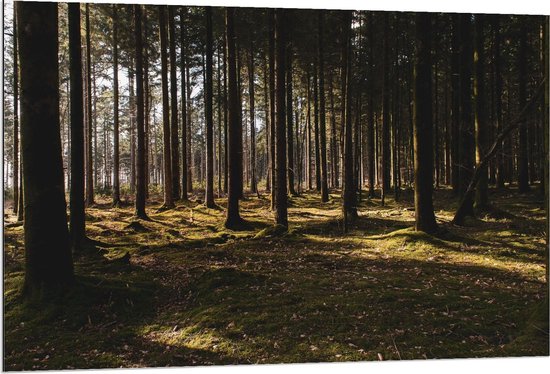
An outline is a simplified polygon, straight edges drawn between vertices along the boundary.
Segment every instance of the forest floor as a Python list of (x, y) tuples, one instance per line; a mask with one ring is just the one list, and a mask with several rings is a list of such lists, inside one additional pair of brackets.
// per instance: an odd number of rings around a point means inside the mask
[[(151, 220), (134, 223), (133, 207), (111, 208), (106, 197), (87, 211), (87, 232), (104, 255), (74, 258), (78, 284), (68, 295), (40, 303), (21, 300), (20, 291), (24, 274), (23, 229), (5, 208), (4, 257), (4, 370), (205, 365), (214, 364), (381, 360), (548, 355), (548, 316), (545, 301), (544, 235), (545, 215), (542, 202), (535, 192), (522, 196), (512, 189), (490, 194), (500, 213), (469, 220), (464, 228), (449, 224), (456, 204), (449, 190), (438, 190), (435, 196), (436, 215), (443, 232), (435, 237), (413, 231), (414, 213), (411, 191), (404, 191), (399, 202), (390, 200), (382, 207), (379, 199), (362, 200), (357, 222), (343, 235), (339, 194), (332, 194), (330, 202), (322, 205), (318, 194), (308, 193), (290, 199), (289, 215), (290, 232), (282, 235), (273, 229), (269, 197), (250, 196), (240, 204), (243, 217), (250, 223), (250, 231), (232, 232), (223, 229), (224, 209), (208, 209), (197, 202), (179, 203), (175, 209), (159, 212), (160, 198), (153, 199), (147, 210)], [(226, 199), (216, 200), (223, 208)]]

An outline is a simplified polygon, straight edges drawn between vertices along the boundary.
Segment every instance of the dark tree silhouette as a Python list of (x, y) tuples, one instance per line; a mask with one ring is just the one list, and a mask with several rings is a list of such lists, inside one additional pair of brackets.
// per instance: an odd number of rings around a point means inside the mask
[(213, 142), (213, 83), (212, 78), (213, 74), (212, 67), (213, 62), (212, 21), (212, 8), (207, 6), (205, 10), (206, 20), (206, 63), (205, 98), (206, 133), (206, 180), (205, 203), (208, 208), (215, 208), (214, 195), (214, 169), (213, 171), (214, 164), (213, 155), (214, 157)]
[(21, 134), (25, 212), (24, 230), (25, 256), (25, 270), (24, 293), (29, 296), (40, 296), (53, 290), (66, 287), (73, 282), (73, 267), (67, 223), (66, 206), (64, 193), (59, 114), (58, 57), (58, 5), (54, 3), (42, 3), (16, 2), (17, 23), (25, 27), (18, 27), (18, 35), (21, 82)]
[(414, 176), (415, 230), (434, 233), (437, 229), (432, 200), (433, 186), (433, 146), (432, 95), (431, 37), (432, 21), (430, 13), (416, 13), (416, 52), (414, 70), (414, 105), (413, 109), (414, 149)]
[(321, 190), (321, 202), (328, 202), (329, 198), (328, 189), (327, 162), (326, 131), (326, 120), (325, 99), (324, 76), (324, 58), (323, 45), (324, 41), (323, 36), (324, 11), (322, 9), (318, 14), (318, 48), (319, 78), (319, 114), (320, 118), (319, 127), (320, 148)]
[(71, 246), (75, 251), (80, 249), (82, 243), (85, 238), (85, 234), (84, 167), (84, 127), (83, 104), (82, 69), (81, 40), (80, 7), (80, 3), (69, 3), (68, 9), (69, 47), (70, 69), (70, 102), (71, 108), (70, 112), (71, 132), (71, 167), (70, 190), (70, 230)]

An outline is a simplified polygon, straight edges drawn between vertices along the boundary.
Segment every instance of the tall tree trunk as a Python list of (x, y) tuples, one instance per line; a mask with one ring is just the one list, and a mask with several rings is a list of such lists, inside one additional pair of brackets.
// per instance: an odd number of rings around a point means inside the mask
[[(473, 175), (475, 151), (474, 136), (474, 125), (472, 115), (472, 70), (473, 54), (471, 24), (471, 14), (462, 14), (460, 17), (460, 36), (461, 40), (460, 61), (460, 106), (461, 104), (460, 115), (461, 121), (460, 126), (459, 139), (460, 149), (459, 156), (460, 168), (459, 173), (461, 182), (459, 188), (460, 196), (464, 197), (467, 187), (467, 181), (471, 180)], [(473, 198), (466, 202), (467, 210), (467, 215), (473, 216)]]
[(437, 229), (432, 200), (433, 188), (433, 133), (431, 93), (432, 89), (431, 44), (431, 15), (427, 13), (416, 13), (416, 45), (417, 49), (415, 58), (414, 75), (414, 150), (415, 156), (414, 160), (415, 182), (414, 192), (415, 210), (415, 230), (430, 233), (434, 233)]
[(306, 132), (307, 130), (306, 139), (306, 164), (307, 180), (308, 190), (312, 190), (312, 182), (311, 147), (311, 86), (311, 75), (309, 69), (306, 73), (307, 75), (307, 121), (306, 125), (307, 127)]
[(330, 138), (331, 160), (332, 182), (334, 188), (339, 188), (339, 162), (338, 164), (339, 157), (337, 136), (336, 125), (336, 118), (334, 102), (334, 94), (333, 75), (332, 68), (329, 73), (329, 95), (330, 105), (331, 121)]
[(367, 163), (368, 175), (368, 189), (369, 187), (368, 197), (372, 199), (375, 195), (375, 131), (374, 100), (373, 86), (372, 82), (374, 78), (374, 50), (373, 46), (374, 40), (373, 13), (369, 11), (367, 22), (369, 29), (368, 35), (369, 53), (368, 80), (367, 78), (369, 93), (367, 134), (367, 149), (368, 159)]
[(68, 3), (69, 48), (70, 62), (70, 93), (71, 151), (70, 205), (70, 232), (71, 246), (74, 251), (79, 250), (85, 235), (84, 166), (84, 127), (83, 104), (82, 69), (80, 13), (80, 3)]
[[(518, 54), (518, 74), (519, 78), (518, 89), (518, 102), (520, 109), (526, 104), (526, 87), (527, 75), (526, 71), (527, 67), (527, 28), (524, 20), (520, 19), (519, 45)], [(519, 192), (524, 193), (530, 190), (529, 182), (528, 157), (528, 131), (526, 125), (519, 128), (519, 141), (518, 164), (518, 184)]]
[(175, 6), (168, 6), (169, 51), (170, 77), (170, 97), (171, 101), (170, 106), (170, 136), (171, 142), (170, 146), (171, 156), (171, 167), (172, 171), (171, 175), (172, 183), (172, 191), (173, 199), (176, 200), (180, 198), (180, 185), (179, 152), (178, 115), (177, 84), (176, 47), (175, 20)]
[(131, 55), (130, 58), (130, 65), (128, 68), (129, 92), (129, 131), (130, 153), (130, 193), (135, 193), (135, 182), (136, 172), (135, 168), (136, 162), (135, 157), (136, 153), (135, 134), (135, 120), (136, 122), (135, 113), (136, 106), (135, 101), (135, 79), (134, 60), (135, 56)]
[(17, 23), (26, 27), (18, 27), (17, 34), (19, 46), (21, 89), (21, 145), (22, 153), (25, 212), (24, 231), (25, 257), (25, 277), (23, 291), (25, 295), (41, 297), (56, 289), (63, 288), (73, 283), (73, 266), (67, 222), (62, 163), (59, 115), (58, 51), (58, 5), (54, 3), (41, 3), (15, 2)]
[(212, 77), (213, 73), (212, 69), (213, 59), (212, 12), (212, 7), (206, 7), (206, 55), (205, 62), (206, 66), (205, 95), (206, 149), (206, 180), (205, 203), (208, 208), (215, 208), (214, 195), (214, 188), (213, 184), (214, 180), (214, 162), (213, 157), (214, 153), (213, 146), (213, 86)]
[(296, 195), (295, 184), (294, 142), (293, 137), (293, 102), (292, 67), (292, 58), (293, 52), (291, 44), (289, 42), (286, 52), (286, 109), (287, 153), (287, 166), (288, 190), (291, 195)]
[(382, 134), (382, 144), (381, 148), (382, 152), (382, 167), (381, 180), (382, 184), (381, 199), (382, 206), (385, 202), (385, 198), (389, 191), (390, 187), (390, 173), (391, 161), (390, 138), (390, 100), (389, 63), (389, 52), (390, 48), (389, 41), (389, 34), (390, 30), (389, 23), (389, 17), (388, 13), (384, 13), (384, 23), (383, 72), (383, 111)]
[(321, 202), (328, 202), (329, 198), (328, 187), (327, 164), (326, 135), (326, 120), (325, 99), (324, 76), (324, 53), (323, 49), (324, 37), (323, 33), (324, 15), (324, 11), (320, 10), (318, 13), (318, 49), (319, 75), (319, 105), (320, 125), (319, 127), (320, 133), (321, 173)]
[(218, 165), (217, 169), (218, 187), (218, 197), (222, 197), (222, 162), (223, 158), (222, 153), (222, 104), (223, 100), (221, 88), (221, 55), (222, 44), (218, 42), (217, 61), (217, 117), (218, 124), (217, 128), (218, 140)]
[(19, 77), (18, 54), (17, 31), (17, 16), (15, 13), (18, 7), (14, 7), (13, 12), (14, 12), (13, 17), (13, 105), (14, 109), (13, 118), (13, 203), (13, 213), (18, 215), (19, 187), (19, 173), (20, 169), (19, 158)]
[(187, 179), (188, 175), (187, 171), (188, 167), (187, 146), (187, 131), (188, 125), (187, 118), (187, 101), (186, 88), (187, 86), (186, 71), (187, 60), (186, 55), (186, 41), (185, 34), (186, 26), (184, 20), (185, 8), (180, 8), (180, 69), (181, 81), (181, 117), (182, 121), (181, 138), (181, 147), (182, 145), (181, 154), (182, 167), (181, 180), (181, 201), (188, 201), (187, 188)]
[(275, 90), (275, 34), (274, 30), (275, 14), (275, 10), (271, 8), (268, 12), (269, 47), (269, 80), (270, 102), (270, 142), (271, 140), (270, 149), (270, 153), (272, 162), (271, 167), (271, 179), (272, 183), (271, 200), (271, 210), (275, 210), (277, 186), (276, 165), (277, 164), (276, 155), (275, 137), (276, 137), (275, 131), (276, 123)]
[(269, 91), (268, 87), (269, 75), (269, 70), (267, 58), (266, 54), (264, 52), (264, 71), (263, 76), (264, 92), (265, 114), (265, 131), (266, 151), (265, 153), (267, 162), (266, 179), (266, 192), (271, 192), (271, 170), (273, 161), (271, 157), (270, 147), (271, 145), (271, 118), (270, 114)]
[[(474, 67), (475, 72), (474, 81), (475, 119), (475, 150), (476, 164), (481, 162), (482, 157), (487, 153), (487, 142), (488, 138), (487, 129), (488, 123), (487, 123), (484, 79), (485, 81), (484, 70), (484, 16), (480, 14), (475, 16), (475, 36)], [(479, 180), (476, 190), (475, 202), (476, 208), (482, 209), (487, 207), (489, 203), (488, 196), (488, 174), (486, 169)]]
[(148, 199), (149, 195), (150, 173), (150, 161), (149, 157), (150, 151), (150, 128), (149, 123), (151, 102), (149, 83), (149, 50), (147, 34), (147, 26), (148, 22), (147, 17), (147, 8), (143, 8), (142, 12), (143, 26), (143, 67), (144, 101), (144, 159), (145, 157), (144, 165), (145, 187), (145, 199)]
[(145, 209), (146, 199), (145, 184), (146, 186), (145, 169), (145, 151), (144, 112), (145, 108), (143, 76), (143, 45), (142, 22), (142, 5), (134, 5), (134, 29), (136, 44), (136, 88), (137, 110), (136, 116), (137, 142), (136, 165), (136, 188), (135, 211), (135, 217), (143, 219), (148, 219)]
[(168, 58), (166, 49), (167, 45), (166, 14), (166, 6), (158, 6), (159, 15), (159, 19), (161, 58), (161, 80), (162, 96), (163, 118), (163, 138), (164, 144), (163, 148), (164, 170), (164, 201), (163, 208), (168, 209), (174, 207), (172, 175), (172, 166), (171, 139), (170, 116), (170, 110), (168, 84)]
[(286, 61), (285, 55), (286, 49), (286, 10), (282, 9), (275, 9), (275, 22), (274, 33), (276, 53), (276, 104), (276, 177), (276, 203), (275, 218), (276, 224), (288, 227), (287, 204), (287, 183), (286, 179), (287, 175), (286, 170), (287, 166), (286, 153), (286, 125), (285, 121), (286, 111), (285, 83)]
[(460, 117), (460, 15), (454, 14), (452, 17), (452, 39), (451, 76), (451, 91), (452, 95), (451, 116), (451, 161), (452, 165), (451, 170), (451, 183), (453, 191), (457, 196), (459, 194), (460, 184), (460, 160), (459, 151)]
[(320, 155), (319, 122), (319, 104), (318, 81), (318, 65), (316, 62), (313, 67), (314, 72), (313, 79), (314, 105), (314, 132), (315, 140), (314, 138), (315, 152), (315, 185), (316, 191), (321, 191), (321, 174), (320, 167), (321, 169)]
[(248, 67), (249, 79), (249, 96), (250, 118), (251, 143), (250, 146), (251, 147), (250, 154), (250, 169), (251, 183), (250, 188), (252, 193), (257, 193), (256, 168), (256, 145), (255, 122), (255, 108), (254, 85), (254, 58), (253, 41), (251, 36), (250, 41), (249, 62)]
[(92, 100), (91, 89), (92, 85), (91, 78), (91, 35), (89, 13), (89, 5), (87, 2), (85, 6), (86, 40), (86, 99), (86, 107), (87, 119), (86, 124), (87, 128), (86, 145), (86, 150), (85, 154), (86, 156), (86, 206), (90, 206), (94, 204), (94, 194), (93, 171), (93, 159), (92, 138), (93, 134), (92, 121)]
[(351, 86), (351, 48), (351, 34), (352, 12), (347, 10), (343, 18), (342, 30), (342, 49), (342, 68), (345, 72), (345, 79), (344, 86), (346, 91), (345, 96), (344, 150), (344, 180), (343, 203), (344, 225), (346, 233), (348, 229), (348, 221), (357, 218), (357, 206), (356, 185), (354, 184), (353, 145), (353, 137), (352, 118), (351, 111), (352, 107)]
[(244, 221), (241, 217), (239, 211), (239, 200), (242, 192), (240, 188), (242, 184), (238, 180), (242, 180), (241, 169), (238, 164), (239, 162), (239, 138), (242, 134), (239, 128), (241, 125), (240, 121), (238, 97), (236, 51), (235, 41), (234, 18), (235, 8), (226, 8), (225, 18), (226, 38), (226, 54), (227, 60), (226, 64), (228, 79), (228, 151), (229, 163), (228, 178), (228, 195), (227, 214), (225, 223), (225, 227), (229, 229), (236, 230), (243, 227)]
[(226, 50), (227, 41), (226, 28), (224, 28), (224, 38), (223, 59), (224, 63), (223, 74), (223, 95), (224, 117), (224, 181), (224, 185), (223, 189), (226, 194), (228, 191), (228, 164), (229, 160), (228, 153), (228, 93), (227, 70), (227, 48)]
[(119, 206), (121, 202), (120, 197), (120, 162), (119, 139), (119, 91), (118, 68), (118, 5), (113, 3), (113, 85), (113, 95), (114, 115), (113, 124), (114, 128), (113, 137), (113, 195), (112, 193), (113, 200), (112, 204), (114, 207)]

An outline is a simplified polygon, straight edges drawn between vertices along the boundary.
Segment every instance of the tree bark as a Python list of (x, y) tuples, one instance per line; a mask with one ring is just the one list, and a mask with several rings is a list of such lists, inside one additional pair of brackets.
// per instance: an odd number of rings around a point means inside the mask
[[(527, 29), (525, 24), (525, 20), (520, 20), (519, 42), (518, 57), (518, 74), (519, 78), (518, 89), (518, 103), (520, 108), (524, 106), (526, 102), (526, 86), (527, 76), (526, 72), (527, 66)], [(519, 192), (524, 193), (530, 190), (529, 182), (528, 155), (528, 135), (527, 128), (524, 126), (519, 129), (519, 142), (518, 165), (518, 184)]]
[(286, 48), (286, 10), (282, 9), (275, 9), (275, 24), (274, 33), (276, 52), (276, 104), (276, 177), (276, 203), (275, 218), (276, 224), (288, 227), (287, 204), (287, 189), (286, 170), (287, 166), (286, 153), (286, 125), (285, 121), (286, 111), (285, 82), (286, 60), (285, 56)]
[(143, 71), (143, 45), (142, 22), (142, 5), (134, 5), (134, 28), (136, 44), (136, 89), (137, 109), (136, 118), (137, 142), (136, 165), (136, 188), (135, 211), (135, 217), (142, 219), (148, 219), (145, 209), (146, 199), (146, 193), (145, 188), (146, 184), (145, 171), (145, 135), (144, 126), (145, 118)]
[(285, 52), (286, 54), (286, 127), (287, 135), (286, 133), (287, 143), (287, 167), (288, 189), (289, 193), (294, 196), (296, 195), (295, 184), (295, 174), (294, 151), (293, 128), (293, 99), (292, 68), (293, 70), (292, 59), (293, 52), (291, 43), (287, 42), (288, 46)]
[(187, 118), (187, 98), (186, 89), (187, 85), (186, 72), (186, 66), (187, 62), (186, 55), (186, 41), (185, 34), (186, 26), (184, 20), (185, 8), (181, 8), (180, 11), (180, 66), (181, 84), (181, 115), (182, 119), (181, 140), (181, 147), (182, 145), (181, 154), (182, 167), (181, 180), (181, 201), (188, 201), (187, 186), (187, 178), (188, 174), (187, 171), (188, 167), (187, 146), (187, 129), (188, 125)]
[(70, 232), (71, 246), (74, 252), (79, 250), (85, 235), (84, 166), (84, 127), (83, 104), (82, 70), (80, 12), (80, 3), (68, 3), (69, 17), (68, 16), (69, 37), (70, 75), (70, 87), (71, 157), (70, 204)]
[(213, 86), (212, 77), (213, 73), (212, 68), (213, 61), (212, 8), (210, 7), (206, 7), (206, 61), (205, 100), (206, 132), (206, 180), (205, 203), (208, 208), (215, 208), (214, 195), (214, 169), (214, 162), (213, 158), (214, 154), (213, 145)]
[(25, 277), (23, 291), (27, 297), (43, 296), (47, 293), (70, 286), (73, 282), (73, 267), (67, 223), (66, 206), (64, 191), (59, 115), (58, 50), (58, 5), (54, 3), (41, 3), (15, 2), (17, 23), (26, 26), (17, 28), (18, 35), (21, 81), (21, 137), (25, 212), (24, 231), (25, 257)]
[[(480, 163), (483, 156), (487, 152), (488, 128), (486, 109), (485, 90), (484, 83), (485, 79), (484, 66), (484, 19), (484, 15), (479, 14), (475, 16), (475, 40), (474, 63), (475, 76), (474, 77), (475, 123), (475, 151), (476, 163)], [(481, 175), (476, 189), (475, 204), (476, 208), (483, 209), (489, 205), (488, 192), (488, 175), (486, 169)]]
[(343, 39), (342, 48), (342, 68), (345, 72), (345, 80), (344, 84), (345, 90), (345, 115), (344, 138), (344, 183), (343, 200), (344, 228), (347, 233), (348, 228), (348, 221), (357, 218), (357, 206), (356, 187), (354, 183), (353, 146), (353, 137), (352, 118), (351, 111), (352, 107), (351, 86), (351, 34), (352, 12), (346, 11), (343, 21), (342, 28)]
[(163, 118), (163, 138), (164, 144), (163, 148), (164, 168), (164, 201), (163, 208), (167, 209), (174, 208), (172, 174), (172, 166), (171, 139), (170, 116), (170, 110), (168, 84), (168, 58), (166, 50), (167, 44), (166, 15), (166, 6), (158, 6), (159, 16), (161, 68), (161, 82), (162, 96)]
[(118, 65), (118, 5), (113, 3), (113, 85), (113, 103), (114, 107), (113, 128), (113, 194), (112, 193), (113, 200), (112, 204), (114, 207), (119, 206), (121, 202), (120, 197), (120, 162), (119, 139), (119, 94)]
[(92, 97), (91, 88), (92, 84), (91, 75), (91, 35), (89, 13), (89, 5), (88, 2), (85, 6), (86, 40), (86, 107), (87, 119), (86, 124), (87, 128), (86, 145), (86, 149), (85, 153), (86, 157), (86, 206), (90, 206), (94, 204), (94, 194), (93, 171), (93, 157), (92, 138), (93, 134), (92, 119)]
[(13, 213), (18, 215), (19, 189), (19, 174), (20, 170), (19, 155), (19, 78), (18, 54), (17, 31), (17, 15), (15, 14), (17, 7), (14, 7), (13, 12), (13, 59), (13, 105), (14, 109), (13, 118), (13, 202), (14, 200), (13, 209)]
[(171, 142), (170, 146), (171, 156), (171, 169), (172, 191), (173, 199), (176, 200), (180, 198), (180, 185), (179, 152), (178, 115), (177, 82), (176, 49), (175, 18), (175, 6), (168, 6), (168, 19), (169, 41), (169, 53), (170, 75), (170, 138)]
[(241, 131), (239, 131), (240, 123), (237, 80), (236, 51), (235, 41), (234, 18), (235, 8), (226, 8), (225, 18), (226, 38), (226, 48), (228, 84), (228, 155), (229, 159), (228, 166), (228, 197), (227, 214), (225, 224), (225, 228), (236, 230), (243, 228), (244, 221), (241, 217), (239, 211), (239, 200), (241, 193), (239, 180), (243, 175), (239, 175), (242, 169), (238, 166), (239, 160), (239, 136), (241, 136)]
[(415, 230), (430, 233), (438, 231), (434, 213), (432, 197), (433, 191), (433, 134), (432, 111), (432, 85), (431, 48), (431, 15), (427, 13), (416, 13), (416, 54), (414, 70), (414, 106), (413, 110), (414, 130), (413, 139), (415, 158), (414, 156), (415, 185), (414, 190), (415, 212)]
[(318, 46), (319, 76), (319, 103), (320, 107), (319, 109), (320, 121), (319, 125), (320, 135), (320, 145), (321, 163), (320, 167), (321, 171), (321, 202), (328, 202), (329, 198), (328, 187), (327, 164), (326, 135), (326, 119), (324, 77), (324, 53), (323, 48), (324, 38), (323, 33), (324, 15), (324, 11), (320, 10), (318, 14)]
[(249, 59), (248, 70), (249, 78), (248, 76), (249, 86), (249, 98), (250, 120), (250, 137), (251, 135), (250, 143), (250, 179), (251, 180), (250, 189), (252, 193), (257, 193), (256, 166), (256, 145), (255, 122), (255, 107), (254, 84), (254, 56), (253, 41), (251, 36), (250, 41)]
[(382, 152), (382, 167), (381, 180), (382, 184), (381, 197), (381, 204), (385, 205), (385, 198), (390, 189), (390, 175), (391, 161), (390, 138), (390, 93), (389, 70), (389, 51), (390, 47), (389, 42), (389, 34), (390, 30), (389, 23), (389, 15), (384, 12), (384, 22), (383, 71), (383, 105), (382, 138), (382, 143), (381, 148)]

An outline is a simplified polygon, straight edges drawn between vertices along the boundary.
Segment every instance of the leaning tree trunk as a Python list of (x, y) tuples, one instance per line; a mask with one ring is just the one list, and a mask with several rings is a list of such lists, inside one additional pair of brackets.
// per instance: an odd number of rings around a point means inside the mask
[(414, 70), (413, 144), (414, 150), (414, 172), (415, 230), (433, 233), (437, 230), (432, 198), (433, 190), (433, 138), (432, 105), (431, 99), (432, 95), (431, 44), (431, 15), (427, 13), (417, 13), (416, 18), (416, 52)]
[(214, 154), (213, 147), (213, 86), (212, 77), (213, 73), (212, 68), (213, 60), (212, 11), (212, 7), (206, 7), (206, 69), (205, 92), (205, 105), (206, 127), (206, 180), (205, 203), (208, 208), (215, 208), (214, 195), (214, 163), (213, 156)]
[(163, 208), (169, 209), (174, 207), (172, 176), (172, 168), (171, 163), (172, 159), (171, 146), (170, 110), (169, 102), (168, 79), (168, 69), (167, 62), (168, 58), (166, 50), (167, 44), (166, 15), (166, 6), (158, 6), (159, 15), (159, 19), (161, 58), (161, 78), (162, 96), (163, 118), (163, 137), (164, 145), (163, 149), (164, 169), (164, 201)]
[(82, 242), (85, 238), (85, 205), (84, 196), (85, 190), (84, 181), (85, 177), (84, 172), (84, 128), (82, 75), (80, 9), (80, 3), (68, 3), (69, 17), (68, 16), (69, 37), (70, 79), (70, 87), (71, 157), (70, 200), (70, 232), (71, 246), (75, 251), (80, 249)]
[[(475, 121), (475, 151), (476, 163), (480, 163), (483, 155), (487, 152), (488, 126), (486, 112), (484, 78), (484, 39), (483, 35), (484, 29), (484, 15), (478, 14), (475, 19), (475, 41), (474, 64), (475, 73), (474, 78), (474, 89), (475, 111), (474, 117)], [(486, 169), (481, 176), (476, 189), (475, 204), (476, 208), (483, 209), (487, 207), (489, 203), (488, 194), (488, 175)]]
[(549, 78), (545, 78), (538, 88), (535, 94), (527, 104), (523, 108), (517, 118), (508, 126), (499, 133), (487, 153), (476, 166), (475, 171), (471, 179), (462, 199), (456, 212), (452, 222), (458, 225), (462, 225), (466, 216), (469, 214), (471, 202), (473, 200), (478, 182), (482, 175), (486, 170), (488, 164), (491, 159), (498, 150), (499, 146), (506, 137), (513, 131), (525, 127), (526, 121), (525, 119), (526, 115), (531, 108), (537, 101), (539, 97), (544, 91), (545, 86)]
[(59, 116), (58, 49), (58, 5), (54, 3), (40, 3), (16, 2), (17, 23), (26, 27), (18, 27), (18, 35), (21, 81), (21, 136), (25, 211), (24, 232), (25, 254), (25, 278), (23, 292), (28, 296), (41, 295), (69, 285), (73, 282), (73, 267), (67, 223), (66, 206), (63, 184), (63, 171)]
[(285, 81), (286, 60), (285, 56), (286, 42), (286, 11), (278, 8), (275, 12), (275, 22), (274, 33), (276, 53), (275, 57), (276, 61), (276, 93), (275, 95), (276, 117), (276, 195), (275, 218), (276, 224), (288, 227), (287, 204), (287, 189), (286, 170), (287, 166), (286, 153), (286, 127), (285, 118), (286, 114)]

